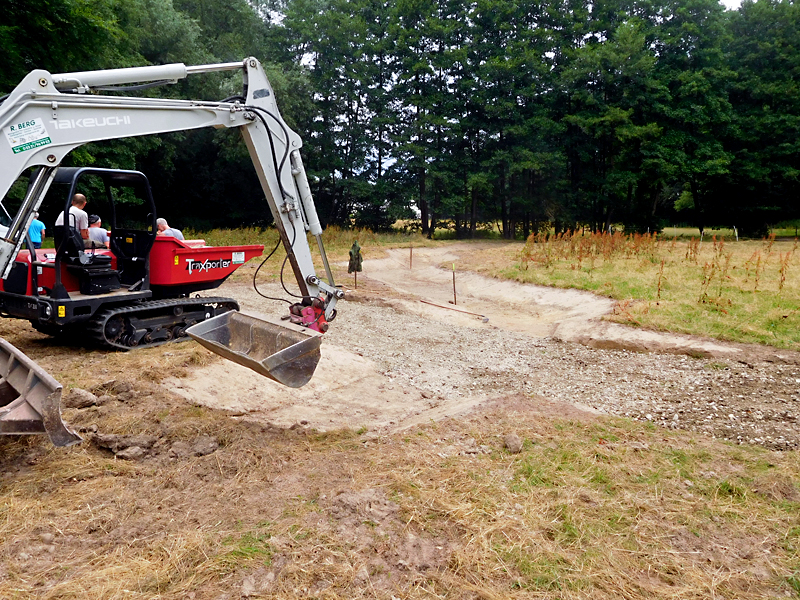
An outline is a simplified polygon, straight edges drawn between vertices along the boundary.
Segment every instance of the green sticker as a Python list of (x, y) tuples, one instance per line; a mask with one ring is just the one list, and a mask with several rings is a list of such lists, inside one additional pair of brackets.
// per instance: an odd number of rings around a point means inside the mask
[(9, 142), (14, 154), (18, 154), (30, 150), (51, 144), (52, 141), (46, 129), (43, 121), (39, 118), (35, 118), (30, 120), (16, 123), (5, 128), (4, 132)]

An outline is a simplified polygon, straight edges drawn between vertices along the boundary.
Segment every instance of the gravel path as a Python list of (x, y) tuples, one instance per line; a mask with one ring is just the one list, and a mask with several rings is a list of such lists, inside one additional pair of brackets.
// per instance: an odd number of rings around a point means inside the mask
[[(396, 285), (397, 269), (390, 262), (365, 262), (365, 272), (359, 276), (359, 290), (349, 292), (349, 299), (339, 304), (339, 316), (326, 335), (324, 344), (349, 350), (374, 361), (387, 381), (422, 392), (425, 398), (491, 398), (516, 392), (574, 404), (599, 412), (653, 422), (665, 427), (690, 430), (738, 443), (759, 444), (772, 449), (796, 448), (800, 442), (800, 428), (796, 419), (800, 411), (800, 361), (797, 354), (764, 347), (720, 345), (712, 340), (693, 340), (699, 351), (692, 351), (692, 339), (685, 335), (678, 355), (674, 346), (650, 341), (661, 334), (626, 328), (624, 348), (638, 337), (645, 341), (633, 347), (655, 347), (653, 352), (593, 347), (544, 335), (541, 327), (517, 327), (514, 302), (498, 299), (489, 320), (420, 302), (424, 299), (446, 307), (440, 291), (427, 295), (404, 274)], [(573, 319), (569, 331), (582, 330), (575, 318), (574, 292), (566, 290), (563, 319), (553, 317), (558, 302), (547, 288), (547, 303), (524, 312), (540, 314), (553, 334), (566, 319)], [(276, 313), (283, 309), (261, 299), (245, 284), (228, 284), (219, 290), (237, 297), (245, 309)], [(484, 294), (470, 303), (470, 293), (459, 296), (458, 310), (470, 310), (479, 304), (481, 316), (489, 313), (493, 301)], [(590, 311), (586, 311), (585, 329), (594, 331), (588, 344), (603, 346), (601, 321)], [(475, 289), (486, 290), (498, 282), (484, 278)], [(620, 326), (615, 325), (608, 343), (613, 346)], [(266, 292), (281, 295), (277, 286), (264, 286)], [(522, 285), (540, 295), (543, 288)], [(459, 247), (447, 247), (451, 255)], [(450, 277), (441, 268), (439, 276)]]
[(587, 406), (600, 412), (651, 421), (667, 427), (686, 429), (733, 441), (755, 443), (778, 449), (797, 448), (800, 438), (797, 415), (800, 410), (800, 369), (797, 365), (760, 361), (754, 363), (694, 358), (682, 355), (596, 349), (550, 338), (534, 339), (494, 327), (469, 328), (434, 322), (416, 315), (367, 303), (349, 303), (341, 312), (341, 322), (351, 321), (359, 327), (337, 326), (327, 335), (330, 342), (359, 352), (384, 366), (386, 376), (442, 397), (473, 395), (493, 396), (516, 392)]

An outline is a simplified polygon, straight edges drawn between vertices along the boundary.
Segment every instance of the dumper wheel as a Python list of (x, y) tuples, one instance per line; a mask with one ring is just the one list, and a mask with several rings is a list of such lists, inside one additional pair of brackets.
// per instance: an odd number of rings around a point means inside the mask
[(115, 342), (119, 340), (126, 330), (125, 322), (123, 316), (117, 315), (108, 320), (105, 325), (105, 337), (110, 341)]

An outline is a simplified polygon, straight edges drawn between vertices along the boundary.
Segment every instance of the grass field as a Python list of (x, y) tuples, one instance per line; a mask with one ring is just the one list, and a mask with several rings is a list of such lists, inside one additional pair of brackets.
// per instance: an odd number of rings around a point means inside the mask
[[(460, 258), (458, 267), (475, 270), (488, 275), (541, 285), (588, 290), (616, 299), (618, 303), (613, 319), (636, 326), (703, 336), (738, 342), (767, 344), (782, 348), (800, 350), (800, 254), (797, 241), (792, 238), (736, 241), (715, 231), (703, 238), (686, 236), (692, 230), (676, 231), (674, 235), (575, 234), (551, 235), (532, 238), (526, 243), (498, 241)], [(449, 241), (429, 240), (419, 234), (378, 234), (364, 230), (344, 230), (329, 226), (323, 237), (331, 263), (345, 263), (352, 243), (357, 240), (366, 259), (381, 256), (384, 249), (394, 247), (446, 245)], [(275, 230), (240, 229), (205, 232), (187, 231), (187, 238), (199, 237), (214, 245), (263, 243), (267, 253), (278, 243)], [(280, 248), (259, 273), (259, 279), (274, 280), (278, 275), (284, 254)], [(334, 265), (334, 273), (339, 281), (345, 280), (347, 271)], [(240, 279), (253, 277), (251, 267), (236, 275)], [(316, 255), (316, 242), (311, 238), (309, 242)]]
[(800, 349), (800, 266), (797, 241), (773, 239), (733, 242), (723, 237), (677, 239), (660, 236), (633, 236), (597, 234), (552, 236), (528, 240), (525, 244), (499, 245), (492, 251), (498, 255), (491, 260), (481, 257), (465, 268), (480, 268), (492, 275), (537, 284), (588, 290), (617, 299), (616, 320), (638, 326), (734, 341), (766, 344), (789, 349)]
[[(700, 237), (700, 232), (698, 228), (690, 227), (665, 227), (660, 235), (667, 238), (677, 237), (682, 238)], [(796, 238), (800, 233), (797, 226), (792, 222), (788, 223), (780, 223), (770, 229), (769, 233), (777, 238)], [(731, 240), (735, 240), (738, 232), (731, 228), (715, 227), (713, 228), (707, 228), (704, 232), (704, 237), (724, 237)]]

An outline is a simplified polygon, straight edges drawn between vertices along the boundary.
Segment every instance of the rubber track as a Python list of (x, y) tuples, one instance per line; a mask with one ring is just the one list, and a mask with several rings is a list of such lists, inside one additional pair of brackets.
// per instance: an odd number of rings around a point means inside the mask
[[(149, 311), (174, 307), (194, 307), (211, 304), (217, 304), (215, 315), (221, 314), (229, 310), (239, 310), (239, 304), (235, 299), (222, 297), (196, 297), (147, 301), (143, 301), (137, 304), (102, 310), (93, 316), (86, 328), (86, 333), (90, 339), (104, 347), (127, 351), (135, 349), (153, 347), (174, 341), (172, 340), (159, 340), (149, 343), (142, 343), (133, 347), (110, 341), (105, 337), (105, 326), (109, 319), (118, 315), (129, 316)], [(180, 324), (184, 315), (176, 315), (174, 325)], [(188, 337), (180, 337), (177, 341), (191, 339)]]

